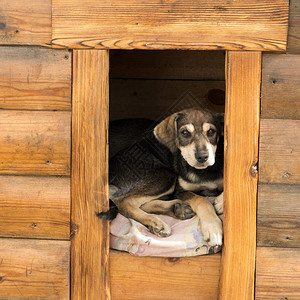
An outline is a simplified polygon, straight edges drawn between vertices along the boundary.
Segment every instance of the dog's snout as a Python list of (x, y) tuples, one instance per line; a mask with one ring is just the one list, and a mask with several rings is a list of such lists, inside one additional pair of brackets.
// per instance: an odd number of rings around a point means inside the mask
[(207, 161), (209, 157), (209, 153), (206, 151), (199, 151), (201, 152), (197, 152), (195, 155), (196, 160), (201, 163), (203, 163)]

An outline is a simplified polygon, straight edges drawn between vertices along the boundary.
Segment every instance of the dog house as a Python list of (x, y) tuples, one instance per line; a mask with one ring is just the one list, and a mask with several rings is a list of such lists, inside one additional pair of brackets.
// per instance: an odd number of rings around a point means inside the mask
[[(299, 104), (300, 52), (300, 4), (298, 0), (191, 1), (187, 0), (112, 1), (44, 0), (27, 1), (3, 0), (1, 4), (0, 25), (0, 299), (254, 299), (300, 299), (300, 254), (299, 207), (300, 177), (299, 156), (300, 108)], [(134, 257), (127, 253), (109, 250), (109, 222), (97, 219), (95, 212), (108, 210), (108, 141), (109, 99), (112, 118), (127, 116), (159, 117), (180, 98), (192, 101), (199, 98), (214, 110), (222, 110), (221, 90), (225, 91), (224, 240), (222, 253), (204, 256), (180, 258)]]

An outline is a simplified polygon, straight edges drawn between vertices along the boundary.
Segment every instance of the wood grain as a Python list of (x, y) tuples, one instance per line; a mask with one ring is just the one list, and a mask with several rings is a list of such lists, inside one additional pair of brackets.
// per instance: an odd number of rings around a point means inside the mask
[(300, 185), (273, 185), (260, 184), (258, 191), (258, 202), (257, 225), (257, 232), (258, 246), (290, 247), (300, 247), (300, 209), (299, 205)]
[(17, 0), (0, 0), (0, 5), (1, 9), (0, 16), (0, 44), (5, 45), (38, 45), (45, 46), (50, 44), (51, 40), (51, 0), (43, 0), (27, 1), (25, 2)]
[(261, 183), (275, 183), (298, 184), (300, 183), (300, 169), (299, 165), (300, 153), (300, 120), (263, 119), (261, 120), (260, 135), (260, 139), (259, 152), (260, 156), (259, 165), (260, 174), (259, 179)]
[(225, 81), (225, 53), (222, 51), (178, 51), (174, 50), (154, 51), (148, 51), (138, 50), (134, 51), (118, 50), (112, 50), (110, 53), (110, 78), (121, 79), (156, 79), (179, 80), (208, 80)]
[(131, 256), (129, 253), (110, 250), (110, 264), (111, 284), (112, 298), (119, 300), (138, 300), (142, 299), (149, 300), (155, 299), (160, 300), (169, 299), (180, 300), (184, 299), (211, 300), (217, 299), (221, 254), (217, 254), (204, 256), (179, 258), (138, 257)]
[(279, 248), (269, 247), (258, 247), (257, 252), (256, 285), (256, 299), (259, 300), (279, 299), (286, 300), (296, 300), (300, 299), (300, 249)]
[[(173, 113), (181, 110), (185, 108), (200, 107), (202, 106), (216, 112), (224, 112), (225, 92), (225, 81), (191, 81), (169, 80), (124, 80), (112, 79), (110, 82), (110, 120), (126, 118), (147, 118), (156, 120), (160, 120), (164, 117), (168, 116)], [(214, 104), (211, 93), (216, 90), (223, 92), (220, 103)]]
[(227, 57), (225, 123), (225, 154), (224, 177), (224, 216), (223, 220), (224, 236), (224, 245), (222, 253), (222, 259), (219, 298), (232, 300), (253, 299), (254, 295), (254, 284), (256, 237), (256, 212), (257, 178), (255, 168), (258, 158), (259, 117), (260, 97), (261, 52), (228, 52)]
[(47, 110), (71, 110), (71, 53), (66, 51), (28, 47), (2, 47), (0, 53), (0, 109)]
[(196, 1), (190, 0), (150, 0), (146, 2), (142, 0), (116, 0), (112, 2), (108, 0), (99, 1), (95, 0), (86, 1), (76, 0), (52, 0), (52, 40), (53, 46), (75, 48), (137, 49), (176, 49), (227, 50), (270, 50), (275, 51), (286, 50), (289, 0), (276, 0), (271, 2), (267, 0), (224, 1), (220, 0), (211, 1), (207, 0)]
[(93, 51), (89, 50), (83, 51), (78, 50), (73, 52), (73, 99), (72, 122), (72, 207), (71, 220), (72, 224), (71, 269), (72, 273), (71, 282), (71, 299), (110, 299), (108, 260), (109, 248), (109, 226), (108, 221), (104, 221), (97, 218), (96, 213), (108, 209), (108, 111), (108, 80), (109, 62), (108, 51)]
[(70, 178), (42, 177), (18, 176), (0, 176), (0, 236), (5, 237), (39, 238), (56, 239), (69, 239), (70, 235)]
[(288, 38), (287, 51), (291, 53), (296, 52), (296, 53), (300, 53), (300, 9), (299, 0), (290, 0), (290, 6), (289, 21)]
[(0, 238), (0, 245), (0, 299), (8, 299), (12, 300), (21, 299), (69, 299), (69, 280), (70, 272), (69, 268), (70, 246), (70, 242), (66, 241), (33, 240), (19, 239), (6, 239)]
[(19, 111), (11, 110), (1, 110), (0, 115), (0, 174), (53, 175), (70, 175), (70, 130), (71, 116), (70, 112)]
[(261, 102), (261, 118), (286, 119), (300, 119), (300, 55), (284, 54), (265, 54), (263, 55), (262, 68), (262, 79)]

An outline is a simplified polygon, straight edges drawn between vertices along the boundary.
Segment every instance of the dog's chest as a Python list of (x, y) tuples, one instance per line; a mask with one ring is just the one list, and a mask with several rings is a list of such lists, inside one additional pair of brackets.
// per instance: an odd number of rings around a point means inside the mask
[(208, 191), (222, 190), (223, 186), (223, 182), (222, 178), (221, 178), (214, 180), (202, 180), (196, 176), (192, 173), (188, 173), (190, 174), (187, 174), (187, 179), (185, 179), (181, 177), (178, 178), (178, 183), (181, 189), (185, 191), (197, 192)]
[(180, 186), (183, 190), (188, 191), (196, 192), (206, 190), (213, 190), (218, 189), (218, 185), (216, 182), (212, 182), (196, 183), (189, 182), (179, 177), (178, 182)]

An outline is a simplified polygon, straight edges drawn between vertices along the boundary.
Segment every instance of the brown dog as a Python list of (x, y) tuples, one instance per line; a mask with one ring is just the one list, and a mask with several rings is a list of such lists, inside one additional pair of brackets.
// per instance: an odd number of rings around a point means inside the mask
[[(205, 196), (218, 196), (215, 203), (219, 214), (223, 208), (223, 200), (222, 196), (223, 186), (223, 144), (221, 120), (220, 115), (214, 115), (209, 112), (198, 109), (189, 109), (173, 114), (158, 124), (136, 143), (118, 152), (110, 161), (110, 198), (116, 205), (120, 213), (145, 225), (154, 233), (159, 236), (170, 236), (171, 228), (157, 216), (152, 214), (164, 214), (183, 219), (191, 218), (195, 213), (199, 216), (201, 228), (205, 239), (211, 246), (222, 245), (222, 224), (215, 211), (214, 207)], [(130, 123), (127, 119), (127, 125), (122, 127), (123, 132), (127, 127), (128, 137), (131, 130), (130, 126), (134, 126), (134, 120)], [(172, 199), (167, 201), (162, 199), (167, 196)], [(101, 213), (100, 217), (105, 217), (105, 213)]]

